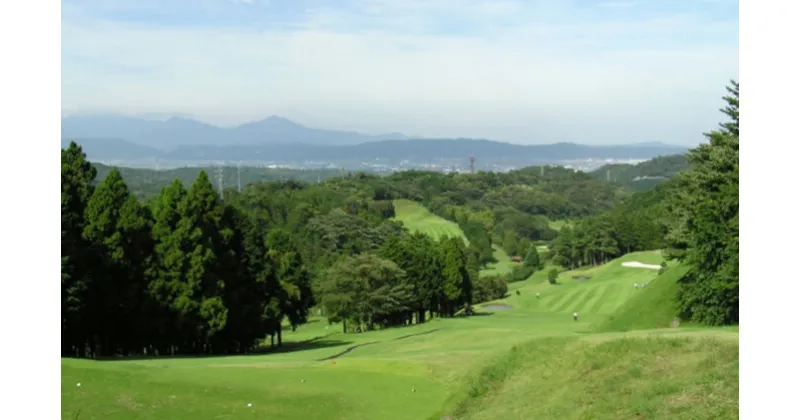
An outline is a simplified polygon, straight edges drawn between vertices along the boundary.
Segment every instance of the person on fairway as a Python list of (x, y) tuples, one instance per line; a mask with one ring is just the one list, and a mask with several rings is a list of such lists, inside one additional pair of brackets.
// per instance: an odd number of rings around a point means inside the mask
[(537, 300), (540, 296), (538, 292), (537, 291), (536, 295)]
[(634, 288), (636, 289), (640, 288), (639, 287), (638, 283), (634, 283)]
[(578, 314), (579, 313), (575, 312), (574, 311), (573, 316), (574, 321), (578, 321)]

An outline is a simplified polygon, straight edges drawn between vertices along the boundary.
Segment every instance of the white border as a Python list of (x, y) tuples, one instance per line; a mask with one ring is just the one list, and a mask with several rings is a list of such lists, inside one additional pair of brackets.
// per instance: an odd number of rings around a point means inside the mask
[[(54, 2), (0, 2), (0, 49), (3, 53), (3, 63), (0, 67), (0, 134), (7, 164), (1, 166), (6, 191), (1, 208), (4, 244), (0, 268), (3, 302), (0, 308), (2, 375), (6, 386), (0, 406), (0, 418), (59, 418), (59, 371), (59, 295), (56, 286), (60, 277), (56, 181), (57, 151), (55, 144), (60, 133), (60, 7)], [(745, 330), (741, 345), (741, 419), (797, 418), (796, 386), (800, 365), (798, 349), (790, 344), (798, 329), (794, 312), (800, 287), (795, 269), (779, 266), (797, 261), (798, 207), (789, 204), (797, 198), (800, 167), (797, 163), (798, 121), (798, 72), (797, 43), (790, 40), (800, 38), (796, 23), (800, 4), (791, 0), (744, 0), (740, 6), (741, 31), (747, 35), (741, 43), (743, 93), (742, 158), (742, 234), (741, 293), (744, 297), (742, 308)]]
[(743, 298), (740, 307), (744, 332), (740, 345), (740, 417), (744, 419), (779, 419), (800, 418), (797, 391), (797, 375), (800, 371), (800, 354), (797, 347), (791, 345), (798, 332), (796, 313), (800, 289), (796, 269), (790, 265), (799, 261), (796, 241), (798, 237), (798, 207), (790, 205), (797, 197), (800, 166), (797, 162), (798, 136), (798, 63), (796, 39), (800, 39), (797, 22), (799, 6), (794, 0), (744, 0), (740, 5), (740, 29), (746, 36), (740, 39), (741, 92), (743, 121), (740, 128), (744, 139), (741, 145), (740, 161), (742, 170), (740, 193), (740, 259), (740, 294)]
[(60, 27), (60, 4), (54, 1), (0, 2), (0, 49), (2, 56), (0, 67), (0, 134), (5, 162), (0, 168), (6, 186), (0, 210), (3, 242), (0, 267), (0, 293), (3, 297), (0, 312), (0, 360), (3, 364), (1, 375), (5, 384), (0, 406), (0, 418), (15, 419), (29, 418), (60, 419), (60, 321), (60, 252), (58, 204), (60, 194), (57, 182), (60, 154), (56, 145), (60, 137)]

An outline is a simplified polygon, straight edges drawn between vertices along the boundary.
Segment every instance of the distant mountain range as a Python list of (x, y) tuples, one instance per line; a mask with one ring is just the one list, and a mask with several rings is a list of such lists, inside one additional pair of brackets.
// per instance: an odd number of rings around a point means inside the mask
[(231, 128), (222, 128), (187, 118), (175, 117), (164, 120), (150, 120), (123, 116), (107, 115), (105, 116), (75, 116), (61, 118), (62, 138), (71, 139), (87, 138), (119, 139), (161, 150), (166, 150), (185, 145), (212, 145), (217, 146), (238, 145), (291, 144), (301, 143), (315, 145), (350, 145), (379, 140), (401, 140), (409, 137), (399, 133), (392, 133), (380, 135), (369, 135), (353, 132), (309, 128), (279, 116), (271, 116), (256, 122), (247, 123)]
[(62, 119), (62, 148), (73, 140), (82, 145), (90, 159), (126, 161), (153, 159), (176, 161), (209, 161), (216, 160), (252, 162), (292, 162), (313, 161), (336, 162), (374, 161), (393, 162), (405, 161), (428, 162), (466, 158), (471, 155), (483, 162), (502, 162), (508, 164), (521, 165), (590, 159), (649, 159), (659, 156), (683, 153), (689, 148), (658, 143), (609, 146), (589, 146), (572, 143), (561, 143), (545, 145), (520, 145), (480, 139), (435, 139), (413, 138), (399, 133), (374, 136), (360, 133), (309, 128), (277, 116), (231, 128), (222, 128), (185, 118), (176, 118), (160, 121), (118, 116), (90, 116), (86, 117), (66, 117)]

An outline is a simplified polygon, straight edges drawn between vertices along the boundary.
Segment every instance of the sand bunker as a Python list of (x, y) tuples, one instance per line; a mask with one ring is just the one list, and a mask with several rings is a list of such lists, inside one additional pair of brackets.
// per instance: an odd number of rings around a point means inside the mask
[(660, 270), (662, 266), (658, 265), (650, 264), (645, 264), (640, 262), (634, 261), (630, 261), (632, 262), (623, 262), (622, 265), (623, 267), (636, 268), (644, 268), (649, 269)]
[(497, 311), (509, 310), (513, 308), (512, 307), (508, 305), (498, 304), (490, 304), (492, 305), (487, 305), (482, 307), (483, 309)]

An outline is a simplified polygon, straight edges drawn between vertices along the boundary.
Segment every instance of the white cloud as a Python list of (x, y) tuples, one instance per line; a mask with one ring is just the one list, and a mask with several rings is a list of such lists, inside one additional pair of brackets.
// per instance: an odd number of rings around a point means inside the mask
[[(399, 131), (441, 136), (465, 136), (512, 140), (548, 141), (552, 138), (588, 142), (659, 140), (685, 142), (699, 141), (699, 133), (715, 125), (725, 82), (738, 74), (738, 51), (735, 22), (714, 23), (679, 14), (657, 18), (621, 21), (594, 21), (575, 17), (567, 3), (546, 1), (408, 0), (368, 0), (357, 2), (362, 12), (353, 12), (344, 7), (309, 7), (293, 30), (255, 29), (251, 26), (165, 25), (130, 23), (93, 18), (78, 7), (66, 12), (62, 25), (62, 99), (71, 112), (93, 110), (134, 113), (155, 112), (187, 112), (211, 122), (234, 123), (278, 113), (297, 118), (287, 109), (302, 110), (302, 124), (370, 131)], [(672, 37), (693, 36), (725, 40), (691, 46), (671, 42)]]

